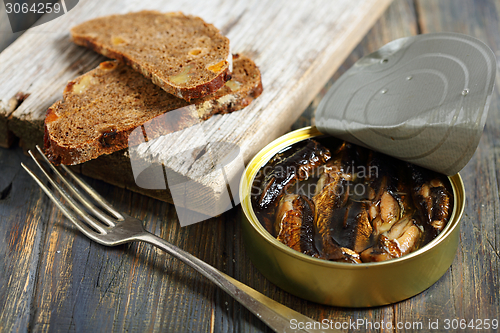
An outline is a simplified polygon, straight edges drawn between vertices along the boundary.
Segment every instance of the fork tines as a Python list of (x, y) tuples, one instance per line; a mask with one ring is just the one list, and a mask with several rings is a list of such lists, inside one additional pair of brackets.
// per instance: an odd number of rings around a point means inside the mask
[[(81, 232), (90, 237), (97, 232), (101, 234), (106, 234), (106, 226), (112, 227), (115, 226), (115, 222), (123, 221), (124, 217), (117, 211), (100, 195), (92, 188), (81, 179), (74, 174), (68, 167), (61, 165), (61, 168), (93, 199), (115, 219), (113, 219), (96, 206), (86, 197), (82, 193), (75, 185), (68, 181), (48, 159), (39, 146), (37, 144), (36, 148), (43, 159), (50, 167), (56, 176), (64, 183), (71, 193), (78, 201), (78, 202), (57, 182), (53, 179), (30, 150), (28, 152), (37, 165), (52, 185), (66, 201), (70, 207), (63, 204), (47, 186), (42, 182), (40, 178), (23, 163), (21, 165), (63, 213), (66, 217), (70, 219)], [(93, 216), (85, 211), (80, 204), (81, 204), (91, 212)]]

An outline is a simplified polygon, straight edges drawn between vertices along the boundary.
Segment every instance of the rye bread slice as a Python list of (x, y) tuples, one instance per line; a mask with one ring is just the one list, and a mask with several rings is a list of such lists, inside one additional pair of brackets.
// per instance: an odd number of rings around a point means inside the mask
[[(233, 78), (214, 94), (193, 100), (189, 103), (165, 92), (138, 72), (123, 64), (116, 61), (103, 62), (95, 69), (69, 82), (63, 93), (63, 100), (57, 102), (49, 108), (46, 115), (44, 144), (47, 155), (53, 163), (72, 165), (82, 163), (104, 154), (109, 154), (127, 147), (129, 143), (129, 136), (134, 129), (148, 121), (152, 122), (147, 134), (149, 139), (194, 125), (201, 120), (205, 120), (217, 113), (226, 113), (242, 109), (262, 93), (262, 87), (260, 71), (253, 61), (246, 57), (234, 55), (234, 63)], [(163, 114), (186, 106), (186, 112), (175, 122), (168, 124), (168, 128), (163, 124), (155, 129), (154, 118)]]
[(71, 33), (73, 40), (76, 44), (88, 47), (101, 54), (110, 58), (119, 60), (131, 66), (169, 93), (187, 101), (205, 96), (214, 92), (224, 85), (231, 77), (231, 56), (228, 39), (220, 33), (216, 27), (203, 21), (201, 18), (180, 13), (162, 13), (155, 11), (142, 11), (140, 12), (108, 16), (90, 20), (72, 28)]

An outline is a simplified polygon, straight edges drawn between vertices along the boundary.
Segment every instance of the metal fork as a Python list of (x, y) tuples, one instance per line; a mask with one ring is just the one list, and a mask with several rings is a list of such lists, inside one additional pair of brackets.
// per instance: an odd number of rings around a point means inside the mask
[[(114, 246), (135, 241), (143, 241), (151, 244), (161, 249), (195, 269), (225, 291), (259, 318), (276, 332), (317, 332), (321, 330), (294, 329), (300, 326), (305, 327), (307, 322), (315, 321), (267, 297), (227, 275), (174, 245), (145, 230), (141, 221), (117, 211), (93, 189), (65, 166), (61, 166), (64, 170), (101, 208), (96, 206), (75, 186), (64, 177), (49, 161), (39, 146), (36, 146), (37, 150), (56, 175), (62, 181), (77, 200), (73, 199), (60, 184), (53, 179), (43, 167), (31, 151), (27, 151), (52, 185), (65, 200), (70, 207), (65, 206), (48, 187), (23, 163), (20, 164), (38, 184), (54, 203), (75, 226), (85, 235), (96, 242), (106, 246)], [(85, 210), (82, 205), (93, 214), (91, 215)], [(105, 213), (100, 209), (104, 209), (108, 213)]]

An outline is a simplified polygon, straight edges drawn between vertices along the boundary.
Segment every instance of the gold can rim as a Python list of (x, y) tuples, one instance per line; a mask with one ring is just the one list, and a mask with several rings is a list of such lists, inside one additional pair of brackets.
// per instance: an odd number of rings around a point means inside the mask
[(454, 205), (450, 219), (444, 229), (435, 239), (416, 251), (398, 258), (380, 262), (363, 263), (357, 264), (330, 261), (312, 257), (290, 248), (273, 237), (262, 225), (255, 214), (252, 207), (250, 197), (251, 186), (258, 171), (266, 163), (277, 153), (288, 146), (297, 142), (324, 134), (320, 132), (315, 126), (309, 126), (288, 133), (276, 139), (267, 145), (254, 156), (247, 166), (242, 176), (240, 184), (239, 193), (241, 200), (241, 206), (246, 217), (254, 229), (268, 242), (275, 248), (292, 256), (299, 260), (312, 262), (319, 265), (335, 268), (350, 269), (365, 269), (368, 267), (391, 265), (395, 265), (412, 260), (427, 251), (441, 243), (458, 226), (464, 210), (465, 202), (465, 194), (463, 181), (459, 173), (452, 176), (448, 176), (453, 191), (454, 201)]

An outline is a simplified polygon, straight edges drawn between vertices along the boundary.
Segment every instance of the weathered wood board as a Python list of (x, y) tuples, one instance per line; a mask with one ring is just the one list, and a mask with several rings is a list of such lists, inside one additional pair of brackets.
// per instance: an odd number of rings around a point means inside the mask
[[(0, 149), (0, 233), (3, 237), (0, 246), (0, 331), (11, 332), (145, 332), (273, 332), (265, 324), (220, 289), (175, 259), (145, 244), (108, 248), (91, 242), (70, 224), (30, 177), (18, 166), (21, 160), (33, 168), (37, 167), (21, 151)], [(318, 321), (325, 320), (338, 324), (361, 320), (371, 325), (340, 330), (344, 332), (415, 332), (474, 332), (472, 327), (454, 330), (445, 328), (446, 320), (484, 325), (475, 331), (494, 332), (499, 330), (485, 329), (485, 320), (500, 319), (500, 230), (499, 226), (500, 132), (500, 91), (497, 83), (484, 134), (476, 154), (461, 173), (465, 183), (467, 202), (462, 222), (459, 251), (451, 268), (439, 281), (421, 294), (396, 304), (368, 309), (352, 309), (324, 306), (298, 298), (278, 288), (263, 277), (249, 261), (241, 240), (240, 210), (234, 209), (216, 218), (184, 228), (179, 228), (173, 206), (90, 178), (89, 183), (118, 209), (143, 220), (147, 229), (275, 300)], [(341, 66), (294, 127), (302, 127), (310, 123), (309, 117), (329, 86), (362, 56), (376, 50), (389, 41), (421, 32), (448, 31), (467, 33), (483, 40), (500, 56), (499, 16), (500, 4), (497, 0), (474, 1), (470, 0), (396, 0)], [(439, 329), (428, 329), (428, 323), (439, 321)], [(383, 321), (386, 328), (376, 328)]]
[[(163, 151), (175, 146), (177, 152), (203, 146), (203, 140), (214, 143), (223, 142), (238, 147), (240, 161), (247, 162), (260, 148), (288, 130), (293, 123), (389, 4), (390, 0), (288, 1), (284, 0), (271, 2), (210, 0), (202, 5), (192, 0), (160, 2), (151, 0), (135, 1), (108, 1), (88, 0), (82, 1), (71, 11), (59, 18), (43, 25), (29, 30), (14, 43), (0, 54), (0, 130), (11, 130), (28, 145), (40, 142), (44, 115), (48, 107), (60, 98), (67, 81), (95, 67), (104, 58), (91, 51), (73, 44), (69, 37), (69, 29), (80, 22), (103, 15), (148, 9), (164, 11), (181, 11), (199, 16), (218, 27), (230, 39), (232, 52), (244, 54), (252, 58), (261, 70), (264, 89), (263, 94), (244, 110), (223, 116), (215, 116), (204, 123), (205, 138), (200, 142), (198, 129), (190, 129), (177, 141), (166, 139), (167, 145), (157, 149)], [(199, 183), (201, 200), (215, 197), (226, 190), (226, 182), (238, 178), (238, 168), (229, 168), (224, 176), (221, 172), (213, 173), (215, 164), (212, 157), (223, 155), (225, 148), (215, 145), (211, 154), (205, 154), (195, 163), (175, 158), (162, 161), (167, 171)], [(9, 107), (9, 100), (20, 91), (31, 95), (13, 111)], [(200, 178), (201, 174), (211, 174)]]

